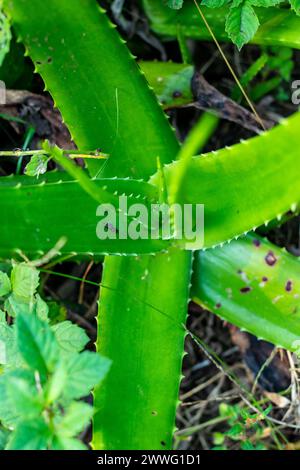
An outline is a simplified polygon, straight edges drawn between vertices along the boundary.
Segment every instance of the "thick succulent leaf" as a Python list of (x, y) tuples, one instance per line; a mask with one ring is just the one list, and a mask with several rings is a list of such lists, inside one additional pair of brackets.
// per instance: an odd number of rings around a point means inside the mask
[[(178, 151), (178, 143), (153, 93), (147, 86), (134, 61), (103, 13), (98, 12), (95, 0), (64, 2), (57, 0), (51, 1), (51, 12), (48, 2), (16, 0), (5, 0), (6, 9), (13, 17), (13, 22), (17, 33), (23, 40), (80, 149), (100, 148), (112, 157), (104, 169), (98, 164), (88, 165), (93, 175), (102, 170), (101, 177), (116, 175), (148, 178), (156, 171), (158, 155), (162, 163), (173, 161)], [(183, 322), (186, 314), (187, 292), (186, 276), (182, 275), (174, 281), (172, 276), (168, 285), (157, 281), (152, 288), (146, 288), (140, 272), (148, 269), (150, 278), (158, 279), (165, 266), (169, 266), (169, 273), (186, 271), (190, 265), (190, 254), (178, 252), (168, 262), (168, 255), (133, 260), (127, 259), (118, 260), (108, 257), (105, 262), (106, 279), (125, 279), (129, 282), (122, 285), (122, 291), (108, 290), (100, 305), (98, 350), (108, 357), (110, 351), (116, 364), (109, 373), (110, 381), (101, 386), (95, 395), (95, 404), (106, 402), (96, 416), (94, 426), (94, 448), (118, 449), (170, 448), (175, 418), (176, 402), (179, 386), (184, 332), (179, 329), (176, 334), (166, 336), (165, 327), (160, 330), (161, 322), (153, 323), (152, 316), (143, 314), (145, 305), (151, 304), (153, 298), (162, 305), (168, 305), (174, 318)], [(111, 329), (118, 318), (128, 313), (126, 325), (117, 342)], [(140, 349), (131, 350), (138, 336), (144, 345), (143, 353), (148, 359), (146, 371), (140, 360)], [(161, 344), (167, 344), (170, 355), (165, 358), (160, 354), (150, 354)], [(128, 384), (127, 370), (134, 371), (131, 380), (141, 385), (133, 391)], [(120, 413), (120, 398), (110, 386), (116, 383), (122, 392), (122, 409)], [(145, 400), (153, 411), (159, 406), (161, 412), (155, 416), (145, 411)], [(164, 393), (159, 397), (155, 391), (165, 376)], [(135, 434), (128, 426), (128, 415), (136, 423)], [(132, 301), (132, 293), (139, 292), (139, 304)], [(120, 368), (126, 356), (127, 371)], [(126, 309), (128, 301), (134, 308), (127, 313)], [(106, 314), (113, 318), (112, 326), (106, 319)], [(76, 211), (78, 228), (80, 212)], [(182, 295), (170, 295), (173, 290)], [(135, 324), (135, 328), (131, 330), (131, 321)], [(89, 242), (85, 248), (89, 251)], [(144, 401), (139, 400), (143, 394)], [(116, 423), (112, 429), (111, 422)], [(153, 419), (157, 422), (154, 428)]]
[(177, 250), (165, 255), (159, 254), (154, 257), (145, 257), (128, 262), (127, 258), (109, 258), (105, 265), (102, 283), (101, 306), (99, 324), (99, 339), (98, 343), (101, 353), (112, 359), (111, 369), (96, 395), (95, 405), (99, 410), (95, 417), (94, 442), (101, 448), (130, 450), (135, 449), (163, 449), (170, 448), (172, 444), (172, 431), (174, 427), (174, 414), (178, 401), (178, 379), (181, 375), (181, 361), (183, 354), (184, 331), (181, 325), (185, 323), (186, 315), (186, 300), (188, 296), (191, 268), (190, 256)]
[[(145, 84), (145, 78), (137, 71), (138, 67), (103, 11), (99, 9), (95, 0), (72, 0), (72, 2), (57, 0), (51, 0), (51, 4), (37, 0), (4, 0), (5, 12), (12, 17), (12, 22), (18, 36), (24, 43), (55, 102), (59, 108), (75, 142), (81, 150), (89, 150), (99, 148), (112, 156), (105, 168), (106, 175), (115, 176), (128, 176), (127, 166), (135, 179), (144, 176), (136, 161), (143, 159), (143, 166), (149, 175), (156, 170), (156, 158), (158, 154), (162, 162), (167, 161), (169, 153), (177, 154), (177, 144), (174, 135), (156, 131), (156, 127), (162, 129), (166, 128), (166, 118), (158, 107), (152, 91)], [(94, 175), (102, 167), (102, 162), (90, 161), (89, 168)], [(133, 131), (128, 131), (129, 121)], [(147, 116), (151, 116), (151, 126)], [(147, 158), (148, 152), (152, 158)]]
[[(179, 26), (182, 35), (191, 38), (207, 40), (212, 39), (210, 34), (197, 11), (193, 1), (188, 1), (184, 2), (183, 8), (177, 11), (171, 9), (164, 5), (161, 0), (142, 0), (147, 14), (151, 21), (151, 27), (157, 33), (166, 36), (170, 36), (177, 37)], [(292, 10), (275, 8), (255, 8), (260, 24), (258, 31), (250, 43), (264, 45), (283, 46), (287, 46), (295, 48), (300, 48), (300, 40), (299, 35), (300, 19)], [(218, 40), (225, 41), (231, 40), (225, 31), (225, 20), (228, 10), (227, 6), (224, 8), (212, 9), (202, 6), (201, 9)]]
[(164, 108), (168, 109), (185, 105), (193, 101), (193, 97), (191, 87), (191, 82), (194, 72), (194, 66), (190, 65), (173, 63), (174, 62), (145, 61), (141, 61), (139, 64), (146, 77), (149, 84), (153, 89), (158, 99)]
[(195, 259), (192, 297), (196, 302), (212, 311), (223, 319), (240, 327), (263, 339), (292, 351), (300, 351), (300, 263), (298, 259), (259, 236), (252, 234), (232, 242), (224, 247), (198, 252)]
[[(169, 243), (156, 240), (123, 240), (113, 239), (101, 240), (97, 237), (96, 230), (97, 224), (101, 219), (96, 216), (96, 210), (102, 199), (95, 200), (80, 187), (78, 182), (67, 178), (63, 173), (56, 172), (44, 176), (38, 180), (28, 177), (0, 177), (0, 213), (6, 222), (3, 226), (0, 235), (0, 256), (7, 257), (15, 253), (18, 248), (30, 256), (35, 256), (51, 249), (61, 237), (66, 237), (67, 243), (62, 249), (62, 253), (81, 255), (88, 252), (92, 254), (117, 253), (131, 254), (156, 252), (166, 248)], [(157, 201), (157, 191), (155, 187), (141, 181), (135, 181), (127, 179), (102, 179), (93, 182), (103, 195), (103, 203), (108, 203), (117, 208), (119, 203), (118, 195), (124, 194), (128, 196), (128, 209), (131, 203), (144, 203), (148, 208), (152, 201)], [(117, 226), (111, 228), (111, 236), (116, 236)], [(66, 204), (66, 198), (71, 202)]]
[[(300, 178), (298, 135), (300, 122), (300, 113), (296, 113), (277, 127), (256, 137), (229, 148), (198, 157), (189, 160), (182, 186), (185, 190), (180, 191), (181, 197), (180, 203), (200, 203), (205, 205), (205, 236), (204, 247), (211, 247), (230, 240), (247, 232), (277, 217), (281, 218), (285, 212), (299, 208), (300, 196), (299, 178)], [(172, 185), (172, 179), (177, 177), (179, 162), (166, 166), (165, 174), (167, 185)], [(156, 181), (157, 176), (151, 180)], [(279, 195), (274, 199), (274, 194)]]

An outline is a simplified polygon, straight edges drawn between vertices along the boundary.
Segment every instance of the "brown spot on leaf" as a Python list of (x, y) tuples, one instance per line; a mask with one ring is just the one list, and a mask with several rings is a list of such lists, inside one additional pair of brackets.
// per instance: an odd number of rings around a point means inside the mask
[(244, 294), (249, 293), (252, 289), (251, 287), (247, 286), (243, 287), (240, 289), (240, 291), (243, 295)]
[(256, 239), (254, 239), (253, 242), (254, 246), (258, 248), (262, 245), (261, 244), (260, 240)]
[(277, 260), (277, 259), (274, 253), (272, 252), (274, 251), (269, 251), (265, 258), (266, 263), (270, 266), (274, 266), (276, 264)]
[(178, 98), (182, 96), (182, 95), (181, 91), (177, 90), (173, 92), (173, 98)]
[(293, 288), (293, 285), (291, 280), (288, 280), (286, 284), (285, 289), (287, 292), (291, 292)]

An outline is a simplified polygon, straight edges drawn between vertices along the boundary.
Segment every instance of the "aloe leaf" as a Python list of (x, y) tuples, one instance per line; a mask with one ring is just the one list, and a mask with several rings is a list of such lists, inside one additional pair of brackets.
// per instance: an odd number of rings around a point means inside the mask
[[(194, 2), (190, 1), (186, 1), (181, 9), (177, 11), (172, 10), (163, 4), (162, 0), (143, 0), (145, 10), (151, 22), (152, 29), (157, 33), (166, 36), (177, 37), (179, 26), (182, 35), (191, 38), (203, 40), (212, 40), (211, 36), (196, 9)], [(255, 8), (260, 24), (258, 31), (254, 37), (250, 42), (259, 45), (285, 46), (300, 49), (300, 40), (298, 32), (300, 25), (300, 17), (295, 14), (292, 10), (276, 8)], [(225, 20), (228, 10), (227, 8), (223, 8), (211, 9), (201, 5), (202, 10), (217, 39), (221, 41), (231, 41), (225, 30)]]
[(183, 353), (184, 329), (179, 326), (186, 321), (186, 300), (188, 296), (191, 269), (190, 256), (183, 252), (173, 251), (166, 255), (159, 254), (154, 257), (146, 257), (128, 262), (127, 258), (108, 258), (105, 264), (101, 299), (98, 343), (100, 351), (112, 359), (112, 366), (96, 396), (95, 405), (100, 411), (96, 414), (94, 432), (94, 443), (97, 448), (130, 450), (135, 449), (167, 449), (172, 447), (172, 433), (174, 429), (174, 415), (178, 402), (178, 390)]
[[(80, 149), (100, 148), (112, 157), (104, 168), (94, 162), (88, 165), (92, 174), (104, 177), (117, 175), (148, 179), (156, 170), (157, 156), (163, 164), (173, 160), (179, 148), (176, 138), (154, 96), (129, 53), (112, 26), (93, 0), (65, 2), (58, 0), (51, 1), (51, 12), (48, 2), (16, 0), (5, 0), (6, 11), (10, 13), (15, 29), (24, 42)], [(98, 350), (112, 359), (113, 363), (106, 382), (95, 392), (95, 405), (103, 403), (94, 421), (94, 435), (93, 444), (95, 448), (116, 449), (170, 448), (175, 418), (177, 396), (179, 387), (184, 331), (179, 329), (170, 335), (161, 315), (154, 323), (151, 315), (143, 315), (145, 306), (155, 302), (163, 307), (172, 307), (172, 316), (181, 322), (185, 320), (188, 291), (185, 275), (177, 276), (176, 281), (171, 273), (190, 271), (191, 256), (187, 253), (177, 252), (168, 259), (169, 255), (132, 260), (126, 259), (106, 258), (104, 282), (125, 279), (121, 293), (109, 289), (100, 304)], [(155, 282), (152, 288), (147, 287), (140, 273), (148, 269), (150, 278), (156, 279), (167, 267), (168, 284)], [(118, 318), (126, 314), (127, 320), (117, 342), (111, 329)], [(170, 355), (165, 357), (155, 352), (159, 344), (167, 344)], [(141, 348), (132, 349), (138, 336), (143, 353), (148, 359), (145, 365), (140, 360)], [(140, 400), (141, 393), (152, 411), (161, 410), (156, 416), (146, 412), (145, 403)], [(128, 384), (128, 371), (132, 371), (131, 381), (141, 386), (132, 390)], [(164, 377), (164, 393), (157, 397), (156, 389)], [(116, 382), (122, 391), (122, 403), (112, 387)], [(139, 293), (139, 303), (132, 302), (132, 288)], [(135, 432), (129, 427), (128, 416), (136, 425)], [(106, 321), (106, 315), (113, 315), (113, 325)], [(174, 291), (182, 293), (176, 298), (169, 293)], [(125, 353), (127, 369), (122, 368)], [(136, 329), (131, 329), (131, 323), (136, 325)], [(132, 308), (126, 311), (129, 302)]]
[[(300, 113), (297, 113), (271, 130), (251, 139), (213, 153), (190, 159), (182, 183), (181, 198), (180, 202), (187, 204), (205, 204), (205, 236), (204, 247), (208, 248), (230, 240), (247, 232), (276, 218), (281, 218), (288, 210), (296, 211), (299, 206), (300, 198), (300, 189), (299, 184), (300, 168), (297, 163), (299, 158), (298, 133), (300, 122)], [(165, 166), (165, 175), (168, 186), (172, 187), (172, 181), (177, 178), (177, 174), (180, 169), (180, 161)], [(152, 183), (158, 180), (158, 175), (151, 179)], [(280, 195), (274, 199), (274, 194)]]
[(255, 234), (251, 234), (227, 245), (222, 248), (211, 249), (197, 253), (195, 259), (192, 298), (198, 303), (219, 316), (223, 319), (248, 331), (262, 339), (269, 341), (280, 347), (293, 351), (299, 351), (300, 341), (300, 312), (299, 308), (300, 288), (300, 265), (298, 259), (264, 239)]
[[(276, 218), (280, 218), (290, 209), (294, 211), (299, 207), (300, 198), (297, 142), (300, 114), (296, 114), (274, 129), (247, 141), (222, 150), (188, 160), (181, 186), (179, 203), (205, 204), (205, 234), (204, 247), (208, 248), (228, 241)], [(1, 178), (0, 192), (2, 196), (0, 200), (0, 209), (10, 224), (3, 228), (0, 237), (2, 254), (8, 256), (15, 248), (20, 247), (26, 252), (32, 253), (40, 249), (46, 250), (51, 248), (62, 235), (68, 237), (68, 243), (62, 252), (93, 253), (146, 253), (159, 251), (167, 247), (167, 243), (153, 240), (115, 240), (99, 241), (95, 234), (97, 203), (87, 194), (83, 192), (76, 181), (57, 180), (57, 174), (49, 175), (37, 184), (33, 184), (31, 178)], [(120, 194), (134, 195), (129, 199), (134, 203), (140, 201), (139, 197), (144, 194), (144, 202), (148, 204), (158, 199), (157, 190), (153, 185), (144, 182), (125, 179), (97, 179), (97, 185), (108, 188), (103, 192), (111, 203), (116, 205), (115, 190)], [(167, 184), (171, 189), (173, 180), (177, 181), (180, 164), (176, 162), (165, 166), (165, 175)], [(67, 188), (69, 198), (75, 203), (74, 210), (63, 204)], [(81, 229), (75, 232), (72, 227), (82, 207), (80, 219)], [(159, 177), (157, 173), (150, 181), (159, 185)], [(36, 216), (36, 220), (28, 216), (30, 206)], [(9, 228), (11, 223), (16, 228), (13, 237)], [(279, 198), (273, 199), (272, 194), (280, 194)], [(30, 232), (35, 233), (34, 237), (25, 236)], [(49, 201), (56, 201), (54, 206), (49, 205)], [(255, 204), (253, 204), (253, 194), (255, 194)], [(243, 173), (244, 178), (237, 177)], [(277, 163), (274, 167), (274, 158)]]
[(192, 102), (193, 98), (191, 87), (191, 82), (194, 72), (194, 65), (179, 64), (172, 62), (144, 61), (140, 61), (139, 64), (146, 77), (149, 84), (153, 89), (158, 99), (164, 108), (171, 109), (169, 108), (182, 106)]
[[(128, 210), (132, 204), (143, 202), (146, 207), (150, 207), (151, 202), (159, 200), (156, 188), (142, 181), (137, 181), (126, 179), (106, 179), (89, 181), (94, 191), (94, 198), (84, 192), (77, 181), (72, 180), (63, 173), (55, 172), (39, 178), (38, 184), (36, 178), (24, 177), (0, 177), (0, 212), (7, 222), (2, 228), (0, 235), (0, 256), (6, 257), (16, 254), (16, 250), (20, 249), (30, 257), (40, 255), (52, 249), (59, 239), (63, 237), (67, 238), (67, 243), (60, 251), (65, 254), (82, 255), (89, 253), (89, 256), (109, 253), (114, 254), (121, 253), (125, 254), (152, 253), (167, 248), (168, 242), (149, 238), (144, 240), (118, 239), (118, 217), (115, 226), (108, 227), (110, 237), (104, 240), (97, 237), (97, 226), (101, 219), (97, 214), (97, 208), (101, 202), (109, 204), (117, 210), (119, 206), (119, 195), (127, 195)], [(66, 205), (66, 199), (71, 202)]]
[[(155, 171), (157, 154), (163, 163), (169, 160), (169, 153), (177, 154), (177, 144), (174, 135), (156, 131), (156, 126), (163, 129), (167, 127), (166, 118), (158, 107), (152, 91), (146, 86), (144, 77), (137, 71), (138, 67), (112, 25), (94, 0), (75, 0), (71, 2), (56, 0), (49, 2), (18, 0), (4, 0), (5, 12), (12, 17), (12, 22), (18, 36), (24, 43), (37, 70), (43, 78), (47, 88), (59, 108), (75, 142), (81, 150), (100, 149), (111, 156), (105, 170), (106, 176), (130, 176), (125, 168), (130, 167), (132, 176), (137, 179), (143, 177), (144, 173), (138, 169), (137, 160), (143, 159), (143, 166), (149, 175)], [(94, 175), (102, 168), (102, 163), (97, 161), (89, 161), (90, 172)], [(151, 117), (153, 124), (149, 127), (147, 115)], [(153, 158), (146, 158), (148, 151)], [(144, 138), (140, 139), (140, 129)]]

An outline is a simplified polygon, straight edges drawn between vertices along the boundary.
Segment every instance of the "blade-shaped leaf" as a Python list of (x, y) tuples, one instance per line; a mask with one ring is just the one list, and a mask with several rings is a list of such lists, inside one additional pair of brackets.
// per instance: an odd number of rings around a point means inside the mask
[[(173, 160), (179, 148), (175, 136), (149, 88), (120, 39), (103, 14), (98, 12), (95, 1), (85, 2), (84, 9), (81, 1), (75, 0), (70, 4), (57, 0), (53, 3), (50, 16), (48, 5), (39, 1), (10, 0), (5, 2), (7, 11), (12, 14), (17, 34), (22, 37), (34, 61), (42, 62), (37, 67), (70, 129), (79, 148), (88, 149), (99, 147), (113, 156), (104, 169), (98, 161), (89, 166), (93, 174), (103, 170), (100, 176), (128, 176), (148, 178), (156, 170), (158, 155), (162, 164)], [(141, 349), (137, 346), (132, 350), (125, 349), (125, 344), (136, 345), (136, 336), (146, 336), (145, 342), (150, 350), (157, 351), (157, 346), (165, 342), (166, 323), (161, 315), (161, 322), (153, 324), (151, 316), (143, 315), (145, 306), (161, 300), (161, 304), (171, 309), (172, 315), (181, 322), (185, 319), (185, 307), (188, 297), (187, 281), (188, 275), (177, 277), (174, 285), (167, 288), (157, 281), (160, 272), (168, 266), (170, 271), (190, 272), (190, 254), (173, 253), (169, 260), (169, 255), (150, 258), (117, 261), (109, 258), (105, 269), (109, 279), (127, 279), (130, 272), (131, 281), (129, 285), (123, 283), (122, 294), (114, 290), (101, 301), (99, 327), (100, 331), (99, 348), (102, 353), (113, 352), (113, 359), (122, 362), (125, 350), (129, 370), (135, 371), (133, 383), (140, 383), (152, 411), (159, 405), (160, 412), (155, 416), (145, 411), (144, 403), (140, 401), (141, 390), (130, 386), (126, 369), (121, 371), (118, 366), (110, 372), (111, 379), (98, 390), (95, 396), (95, 404), (105, 403), (105, 408), (101, 407), (95, 420), (94, 431), (94, 447), (107, 449), (128, 448), (171, 448), (180, 376), (184, 331), (179, 329), (167, 338), (169, 355), (165, 359), (157, 353), (148, 356), (147, 370), (151, 370), (151, 381), (143, 366), (136, 368), (141, 356)], [(116, 325), (115, 318), (129, 315), (127, 328), (116, 344), (115, 336), (106, 319), (108, 312), (113, 318), (112, 326)], [(109, 386), (116, 382), (124, 390), (122, 403)], [(148, 272), (156, 281), (151, 289), (146, 289), (143, 277)], [(140, 291), (140, 309), (133, 308), (133, 294)], [(93, 245), (89, 234), (79, 251), (84, 252)], [(157, 386), (161, 387), (164, 392), (157, 403)], [(172, 294), (173, 290), (182, 294), (176, 302)], [(69, 237), (75, 231), (73, 225), (66, 229)], [(84, 214), (75, 203), (77, 217)], [(135, 428), (125, 428), (130, 418)], [(45, 31), (53, 31), (45, 42)], [(161, 376), (168, 378), (162, 387)], [(79, 239), (83, 224), (76, 234)], [(128, 327), (132, 321), (136, 326), (132, 329)], [(72, 98), (69, 89), (78, 101)]]
[(232, 242), (221, 248), (212, 249), (197, 253), (195, 261), (192, 294), (193, 299), (222, 318), (250, 332), (263, 339), (292, 351), (299, 351), (300, 343), (300, 310), (299, 306), (300, 290), (300, 263), (298, 259), (264, 239), (254, 234)]
[[(300, 113), (296, 113), (277, 127), (254, 138), (216, 152), (189, 160), (185, 176), (182, 182), (181, 203), (190, 204), (205, 204), (205, 236), (204, 247), (211, 247), (239, 236), (277, 217), (279, 218), (290, 209), (294, 211), (299, 207), (300, 197), (300, 187), (298, 183), (300, 176), (300, 168), (297, 163), (299, 158), (298, 133), (300, 122)], [(165, 174), (168, 186), (172, 184), (172, 180), (177, 174), (180, 163), (176, 162), (166, 167)], [(280, 197), (274, 198), (273, 194), (280, 194)]]

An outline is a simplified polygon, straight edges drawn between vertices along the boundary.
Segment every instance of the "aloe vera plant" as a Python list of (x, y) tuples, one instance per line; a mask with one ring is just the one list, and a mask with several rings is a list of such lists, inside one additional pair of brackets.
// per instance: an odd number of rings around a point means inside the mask
[[(296, 114), (269, 132), (221, 151), (198, 157), (187, 156), (175, 162), (180, 146), (154, 94), (116, 30), (94, 0), (51, 1), (51, 13), (47, 2), (18, 0), (5, 0), (4, 6), (19, 39), (25, 46), (71, 133), (81, 152), (99, 148), (108, 156), (108, 160), (87, 160), (88, 174), (72, 165), (58, 148), (46, 147), (50, 154), (67, 172), (53, 171), (39, 177), (20, 176), (0, 177), (0, 209), (6, 224), (0, 235), (0, 254), (5, 259), (20, 250), (33, 258), (47, 252), (63, 235), (68, 240), (59, 252), (79, 258), (106, 255), (99, 307), (97, 350), (113, 362), (109, 372), (94, 395), (97, 412), (93, 428), (93, 448), (98, 449), (171, 449), (181, 372), (187, 304), (190, 297), (222, 317), (259, 336), (293, 351), (298, 351), (299, 317), (297, 302), (300, 281), (296, 262), (289, 254), (280, 252), (266, 241), (247, 233), (290, 210), (296, 212), (300, 200), (297, 140), (300, 117)], [(204, 251), (196, 252), (193, 266), (192, 252), (185, 250), (185, 239), (175, 243), (172, 239), (151, 241), (115, 240), (100, 241), (95, 237), (94, 222), (97, 203), (115, 204), (120, 193), (131, 197), (133, 204), (142, 198), (147, 203), (160, 201), (162, 174), (159, 166), (163, 167), (163, 179), (167, 191), (179, 204), (204, 202), (206, 211)], [(189, 24), (189, 5), (177, 13), (153, 1), (144, 3), (156, 32), (175, 36), (178, 20), (186, 36), (208, 37), (205, 30)], [(289, 22), (292, 29), (283, 33), (279, 25), (276, 33), (263, 24), (254, 40), (259, 44), (286, 44), (297, 48), (299, 44), (295, 30), (299, 18), (278, 10), (275, 12)], [(156, 91), (161, 101), (171, 105), (174, 83), (184, 85), (183, 101), (191, 98), (186, 78), (191, 76), (191, 67), (166, 65), (167, 86)], [(140, 64), (150, 82), (154, 84), (159, 73)], [(216, 28), (221, 39), (225, 37), (220, 23)], [(266, 21), (273, 12), (264, 9), (263, 17)], [(253, 206), (253, 191), (257, 202)], [(281, 198), (272, 197), (280, 192)]]

